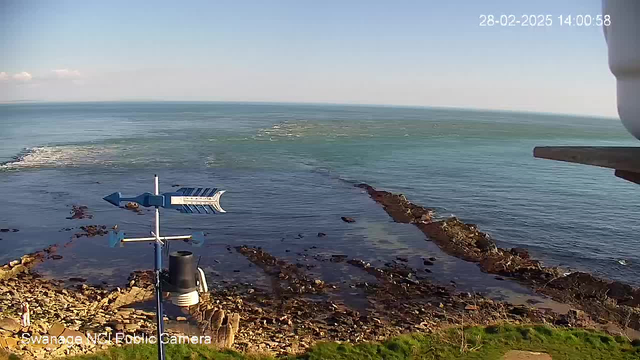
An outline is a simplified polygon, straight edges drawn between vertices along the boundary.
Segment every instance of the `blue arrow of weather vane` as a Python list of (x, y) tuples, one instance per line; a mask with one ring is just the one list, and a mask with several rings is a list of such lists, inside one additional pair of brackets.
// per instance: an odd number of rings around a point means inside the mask
[(120, 203), (124, 201), (137, 203), (144, 207), (160, 207), (168, 209), (175, 209), (183, 213), (204, 213), (208, 214), (223, 213), (227, 212), (220, 207), (220, 196), (226, 192), (215, 188), (181, 188), (175, 192), (165, 193), (160, 195), (156, 195), (146, 192), (135, 197), (123, 197), (120, 192), (115, 192), (103, 198), (106, 201), (116, 206), (120, 206)]

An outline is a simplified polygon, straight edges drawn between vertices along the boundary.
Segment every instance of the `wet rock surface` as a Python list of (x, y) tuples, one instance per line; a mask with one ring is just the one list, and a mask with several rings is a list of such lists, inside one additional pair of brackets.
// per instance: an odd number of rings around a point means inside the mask
[(355, 186), (365, 189), (372, 199), (381, 205), (388, 214), (397, 222), (414, 224), (446, 253), (464, 260), (477, 263), (484, 272), (516, 278), (520, 282), (533, 288), (539, 292), (553, 297), (554, 299), (580, 307), (594, 317), (607, 321), (611, 321), (640, 330), (640, 290), (619, 282), (612, 282), (597, 278), (589, 274), (580, 272), (566, 274), (558, 267), (545, 267), (538, 261), (531, 258), (527, 250), (522, 248), (504, 249), (498, 247), (488, 234), (482, 232), (473, 224), (467, 224), (455, 217), (432, 222), (433, 210), (410, 203), (403, 195), (377, 190), (366, 184), (359, 184)]
[(359, 184), (355, 186), (365, 189), (374, 201), (380, 204), (387, 213), (391, 216), (394, 221), (402, 223), (413, 223), (430, 222), (433, 216), (434, 212), (432, 209), (425, 208), (421, 206), (415, 205), (408, 201), (404, 195), (400, 194), (395, 194), (385, 191), (379, 191), (366, 184)]
[(69, 219), (92, 219), (93, 215), (89, 214), (88, 208), (87, 206), (79, 205), (73, 205), (71, 210), (70, 212), (71, 216), (66, 218)]
[(87, 237), (102, 236), (108, 234), (107, 226), (105, 225), (89, 225), (87, 226), (81, 226), (78, 228), (82, 231), (81, 232), (75, 233), (74, 236), (76, 238)]
[(259, 267), (274, 279), (276, 285), (274, 289), (277, 295), (296, 294), (304, 294), (308, 293), (315, 294), (320, 294), (333, 287), (318, 279), (313, 279), (298, 266), (294, 264), (290, 264), (283, 260), (277, 258), (259, 248), (243, 246), (235, 248), (239, 253), (247, 257), (247, 259)]
[[(252, 351), (266, 351), (275, 354), (293, 354), (302, 352), (316, 342), (329, 340), (354, 342), (374, 340), (379, 341), (398, 334), (420, 331), (429, 332), (452, 325), (484, 325), (498, 323), (548, 323), (563, 326), (597, 326), (588, 313), (578, 310), (562, 315), (528, 306), (516, 306), (474, 294), (458, 292), (453, 287), (434, 284), (402, 260), (395, 260), (378, 268), (363, 260), (336, 253), (327, 261), (346, 262), (357, 271), (363, 271), (375, 277), (373, 282), (354, 282), (342, 285), (361, 292), (368, 305), (364, 308), (354, 309), (325, 291), (336, 287), (313, 278), (296, 265), (286, 263), (261, 249), (244, 246), (235, 249), (274, 279), (274, 293), (262, 290), (250, 284), (236, 284), (219, 287), (202, 296), (199, 304), (186, 309), (185, 315), (175, 317), (176, 322), (193, 326), (193, 332), (169, 331), (178, 334), (210, 336), (217, 346)], [(65, 282), (42, 277), (30, 271), (37, 262), (46, 260), (52, 249), (26, 256), (3, 267), (12, 273), (0, 280), (0, 319), (13, 319), (0, 321), (0, 336), (15, 342), (9, 349), (29, 359), (92, 352), (117, 344), (109, 343), (100, 347), (87, 344), (39, 349), (19, 344), (20, 334), (27, 331), (33, 334), (83, 334), (87, 332), (117, 332), (153, 335), (155, 331), (155, 312), (137, 309), (136, 305), (154, 299), (154, 276), (152, 271), (136, 271), (131, 274), (125, 287), (106, 287), (80, 283), (85, 279), (70, 279)], [(31, 327), (17, 329), (15, 323), (20, 317), (20, 305), (23, 301), (31, 305)], [(21, 269), (13, 274), (13, 268)]]
[(124, 205), (124, 208), (128, 210), (132, 211), (140, 215), (143, 215), (143, 211), (139, 204), (132, 202), (128, 202), (128, 203)]

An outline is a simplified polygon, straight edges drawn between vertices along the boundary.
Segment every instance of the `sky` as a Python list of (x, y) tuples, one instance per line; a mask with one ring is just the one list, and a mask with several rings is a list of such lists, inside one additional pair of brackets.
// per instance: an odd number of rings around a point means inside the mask
[[(615, 79), (608, 69), (607, 49), (601, 26), (573, 27), (560, 24), (559, 15), (600, 15), (602, 6), (600, 0), (547, 0), (525, 1), (498, 0), (398, 1), (357, 0), (187, 1), (65, 1), (0, 0), (0, 101), (108, 101), (131, 100), (292, 102), (376, 104), (518, 110), (616, 117)], [(523, 15), (552, 15), (552, 25), (547, 27), (480, 27), (480, 15), (504, 15), (520, 20)]]

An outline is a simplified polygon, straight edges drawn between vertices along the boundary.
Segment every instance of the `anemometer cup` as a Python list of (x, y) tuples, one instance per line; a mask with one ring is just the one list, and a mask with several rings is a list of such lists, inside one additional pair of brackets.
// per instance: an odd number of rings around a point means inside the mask
[(194, 232), (191, 236), (191, 238), (192, 246), (196, 247), (200, 247), (204, 244), (205, 240), (205, 237), (204, 232)]
[(109, 231), (109, 245), (111, 248), (115, 248), (117, 244), (122, 244), (122, 240), (124, 239), (124, 233), (121, 231)]

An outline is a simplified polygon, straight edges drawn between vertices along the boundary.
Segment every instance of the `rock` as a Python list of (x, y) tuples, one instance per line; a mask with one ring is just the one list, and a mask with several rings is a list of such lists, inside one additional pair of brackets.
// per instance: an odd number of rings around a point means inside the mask
[(576, 320), (580, 320), (585, 318), (585, 314), (584, 311), (575, 309), (570, 309), (568, 313), (568, 316), (573, 319)]
[(432, 266), (435, 264), (432, 261), (425, 259), (424, 258), (423, 263), (424, 265), (428, 266)]
[(521, 316), (525, 316), (529, 314), (530, 310), (530, 308), (526, 306), (514, 306), (510, 311), (510, 313), (516, 315)]
[(138, 211), (140, 209), (138, 204), (134, 202), (129, 202), (123, 207), (129, 210)]
[(233, 345), (234, 339), (234, 334), (231, 327), (227, 324), (221, 326), (218, 330), (217, 337), (217, 345), (223, 348), (229, 348)]
[(75, 282), (79, 282), (83, 283), (87, 281), (87, 279), (78, 277), (72, 277), (68, 279), (68, 281)]
[(19, 322), (11, 318), (2, 318), (4, 319), (0, 319), (0, 329), (6, 330), (12, 332), (18, 332), (21, 328), (21, 326)]
[(71, 211), (70, 210), (71, 216), (66, 218), (68, 219), (83, 219), (87, 218), (90, 219), (94, 217), (88, 213), (88, 208), (87, 206), (83, 206), (73, 205)]
[(121, 323), (118, 323), (114, 325), (114, 329), (117, 331), (123, 331), (125, 328), (125, 324)]
[(209, 321), (210, 326), (212, 330), (215, 330), (220, 328), (224, 320), (225, 316), (225, 312), (220, 309), (218, 309), (213, 312)]
[(239, 325), (240, 317), (238, 313), (234, 313), (231, 318), (230, 323), (230, 324), (232, 327), (233, 333), (235, 334), (237, 333), (239, 329)]
[(319, 232), (317, 235), (317, 237), (324, 237), (328, 234), (321, 232)]
[(50, 255), (49, 258), (50, 259), (55, 260), (59, 260), (63, 258), (63, 256), (55, 254), (54, 255)]
[(78, 339), (82, 340), (81, 341), (82, 345), (90, 345), (91, 343), (85, 336), (85, 335), (78, 331), (67, 329), (66, 328), (60, 336), (64, 337), (65, 338), (73, 338), (75, 342)]
[(140, 302), (148, 300), (154, 297), (154, 293), (152, 289), (147, 289), (134, 286), (129, 289), (128, 291), (118, 295), (114, 301), (111, 305), (112, 308), (117, 308), (131, 304), (136, 302)]
[(529, 253), (526, 249), (522, 248), (512, 248), (510, 251), (511, 254), (515, 256), (517, 256), (523, 259), (529, 259), (530, 257)]
[(49, 329), (47, 333), (52, 336), (57, 337), (61, 335), (64, 332), (65, 328), (62, 324), (58, 323), (54, 323)]
[(178, 316), (177, 318), (176, 316), (176, 321), (187, 321), (187, 318), (182, 316)]
[(431, 257), (427, 260), (429, 260), (433, 262), (437, 260), (435, 257)]
[(108, 234), (107, 227), (108, 226), (102, 225), (89, 225), (87, 226), (81, 226), (80, 229), (84, 231), (83, 232), (74, 234), (75, 238), (87, 237), (102, 236)]
[(138, 310), (137, 309), (136, 313), (149, 319), (155, 319), (156, 315), (156, 313), (152, 311)]
[(402, 262), (406, 262), (404, 263), (408, 262), (408, 258), (404, 257), (401, 257), (400, 256), (396, 257), (397, 260)]
[(5, 349), (10, 350), (19, 348), (18, 343), (18, 339), (10, 337), (0, 337), (0, 349)]
[(355, 219), (354, 219), (350, 217), (343, 217), (345, 216), (341, 217), (341, 219), (345, 222), (349, 223), (353, 223), (356, 222)]
[(124, 330), (129, 332), (133, 332), (139, 329), (139, 325), (134, 323), (130, 323), (128, 324), (124, 324)]
[(470, 311), (477, 311), (479, 309), (478, 306), (469, 304), (465, 306), (465, 310)]
[(21, 273), (25, 272), (29, 269), (27, 267), (21, 264), (10, 268), (6, 266), (2, 268), (0, 268), (0, 280), (3, 280), (10, 279)]

